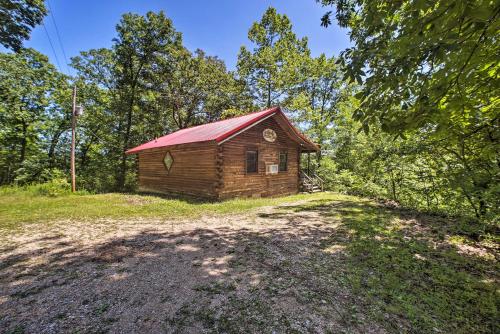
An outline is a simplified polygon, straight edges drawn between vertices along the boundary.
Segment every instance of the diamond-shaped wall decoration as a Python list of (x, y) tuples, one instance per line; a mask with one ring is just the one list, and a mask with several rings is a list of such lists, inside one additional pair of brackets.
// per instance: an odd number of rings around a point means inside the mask
[(170, 152), (167, 152), (163, 160), (165, 167), (167, 171), (168, 172), (169, 172), (174, 161), (172, 155), (171, 156)]

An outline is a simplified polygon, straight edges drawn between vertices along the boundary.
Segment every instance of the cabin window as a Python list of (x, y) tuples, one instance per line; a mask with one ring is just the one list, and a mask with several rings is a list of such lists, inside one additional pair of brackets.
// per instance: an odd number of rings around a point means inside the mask
[(258, 151), (254, 150), (248, 150), (250, 151), (246, 151), (246, 173), (257, 173), (258, 169)]
[(284, 172), (288, 170), (287, 169), (288, 155), (286, 151), (284, 151), (279, 153), (279, 170), (280, 172)]

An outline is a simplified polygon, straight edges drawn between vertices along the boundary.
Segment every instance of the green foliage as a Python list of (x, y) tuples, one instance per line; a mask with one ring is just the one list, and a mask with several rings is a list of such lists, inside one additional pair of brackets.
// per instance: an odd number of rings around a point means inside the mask
[(335, 158), (328, 156), (326, 156), (321, 159), (321, 163), (317, 167), (316, 173), (323, 179), (325, 188), (331, 190), (342, 193), (362, 196), (374, 198), (388, 198), (387, 190), (382, 186), (364, 177), (359, 173), (355, 173), (348, 169), (344, 169), (340, 170)]
[(338, 166), (334, 160), (331, 157), (327, 156), (328, 157), (324, 157), (321, 161), (321, 165), (317, 167), (317, 174), (322, 178), (325, 183), (326, 184), (324, 184), (327, 189), (336, 190), (338, 191), (334, 185), (335, 181), (335, 177), (338, 172)]
[(304, 57), (300, 68), (301, 72), (300, 83), (293, 87), (285, 103), (286, 108), (291, 112), (296, 123), (301, 125), (304, 131), (308, 136), (322, 147), (322, 151), (328, 151), (332, 146), (331, 140), (333, 135), (335, 118), (339, 107), (350, 94), (350, 89), (342, 80), (342, 75), (341, 68), (335, 64), (335, 57), (328, 58), (323, 54), (316, 58)]
[(83, 177), (80, 183), (86, 188), (101, 191), (134, 189), (136, 179), (133, 159), (128, 158), (124, 153), (129, 148), (182, 128), (217, 120), (235, 111), (250, 110), (251, 103), (242, 82), (236, 79), (233, 73), (227, 71), (224, 63), (216, 57), (206, 55), (201, 49), (193, 54), (182, 45), (181, 34), (175, 30), (171, 21), (163, 12), (157, 13), (148, 12), (145, 16), (125, 14), (117, 27), (117, 36), (111, 49), (90, 50), (73, 59), (73, 66), (78, 70), (79, 97), (88, 108), (88, 112), (79, 120), (81, 147), (79, 169)]
[[(71, 188), (69, 183), (66, 178), (63, 177), (60, 172), (54, 172), (50, 179), (45, 182), (41, 183), (26, 184), (22, 186), (5, 186), (0, 188), (0, 196), (10, 196), (17, 197), (20, 193), (31, 196), (56, 197), (70, 195), (71, 193)], [(80, 192), (81, 194), (85, 192)]]
[(168, 61), (177, 50), (181, 48), (181, 34), (175, 30), (171, 21), (162, 11), (157, 14), (149, 11), (145, 16), (130, 13), (122, 16), (120, 23), (116, 26), (117, 34), (112, 48), (113, 56), (113, 63), (110, 71), (112, 75), (111, 79), (115, 89), (111, 92), (114, 98), (110, 107), (119, 129), (123, 129), (119, 133), (118, 146), (121, 151), (115, 153), (120, 162), (116, 172), (116, 189), (125, 189), (130, 185), (126, 183), (127, 172), (130, 167), (125, 151), (134, 145), (137, 134), (135, 125), (140, 116), (141, 107), (140, 102), (142, 97), (148, 94), (145, 80), (149, 69), (156, 63), (158, 58)]
[(0, 43), (6, 48), (11, 49), (17, 52), (21, 50), (23, 40), (28, 39), (32, 29), (37, 25), (41, 23), (47, 12), (45, 5), (43, 0), (0, 0)]
[[(330, 153), (337, 166), (338, 171), (335, 176), (338, 186), (337, 190), (373, 197), (391, 199), (407, 207), (421, 210), (465, 216), (469, 219), (475, 215), (475, 211), (466, 195), (459, 188), (454, 185), (454, 176), (449, 174), (455, 171), (441, 160), (449, 157), (430, 149), (426, 140), (418, 136), (413, 136), (406, 139), (394, 138), (374, 126), (369, 135), (358, 131), (359, 127), (358, 123), (352, 119), (352, 106), (345, 108), (344, 104), (341, 112), (337, 115), (334, 134), (332, 140), (335, 144)], [(486, 222), (492, 222), (493, 216), (486, 216), (482, 218)], [(487, 197), (492, 206), (496, 200), (492, 197)]]
[[(54, 164), (53, 145), (55, 139), (53, 130), (60, 131), (65, 128), (60, 124), (65, 117), (59, 113), (57, 104), (61, 102), (58, 94), (67, 90), (66, 78), (55, 69), (48, 61), (47, 57), (32, 49), (24, 49), (17, 53), (0, 53), (0, 184), (10, 183), (17, 179), (22, 180), (26, 179), (30, 182), (36, 179), (46, 166)], [(47, 148), (49, 152), (48, 156), (43, 153)], [(26, 178), (27, 174), (32, 176)]]
[[(497, 1), (406, 1), (322, 0), (323, 5), (336, 5), (336, 17), (339, 25), (350, 29), (350, 36), (354, 45), (342, 53), (340, 63), (345, 69), (345, 78), (362, 84), (360, 92), (355, 95), (360, 101), (360, 106), (353, 111), (353, 119), (361, 122), (363, 130), (367, 133), (379, 129), (408, 140), (402, 143), (414, 153), (405, 152), (405, 156), (411, 156), (420, 171), (412, 171), (419, 180), (414, 182), (414, 191), (425, 194), (428, 207), (432, 206), (428, 193), (438, 193), (433, 187), (439, 188), (446, 199), (450, 193), (459, 192), (478, 219), (491, 221), (498, 213), (498, 186), (500, 179), (500, 169), (498, 161), (498, 143), (500, 135), (498, 87), (498, 55), (500, 48), (496, 38), (500, 23), (499, 17), (500, 5)], [(331, 24), (331, 11), (323, 19), (323, 25)], [(463, 202), (452, 195), (452, 206)], [(427, 184), (441, 178), (440, 183)]]
[(374, 198), (382, 198), (386, 196), (386, 192), (384, 188), (380, 186), (369, 180), (367, 180), (362, 177), (347, 170), (343, 170), (338, 174), (335, 177), (333, 181), (333, 189), (350, 194), (357, 195), (366, 196)]
[(39, 195), (53, 197), (70, 194), (71, 188), (69, 182), (64, 178), (57, 178), (49, 181), (45, 183), (35, 185), (28, 188), (29, 191), (35, 191)]
[[(271, 8), (248, 30), (252, 49), (243, 47), (239, 53), (237, 73), (228, 71), (223, 61), (200, 50), (191, 52), (182, 45), (182, 37), (165, 13), (125, 14), (117, 26), (117, 34), (112, 47), (85, 51), (71, 60), (77, 74), (73, 81), (78, 91), (78, 103), (84, 105), (87, 112), (78, 118), (76, 160), (78, 188), (101, 192), (113, 190), (133, 190), (136, 182), (135, 160), (124, 155), (126, 149), (179, 129), (237, 115), (252, 110), (253, 105), (266, 106), (281, 104), (304, 133), (321, 145), (321, 151), (313, 162), (313, 168), (326, 182), (327, 188), (348, 193), (390, 199), (410, 208), (462, 216), (469, 221), (476, 219), (494, 226), (499, 213), (500, 199), (498, 152), (498, 101), (494, 84), (497, 80), (497, 66), (492, 64), (497, 47), (492, 41), (492, 29), (497, 26), (497, 6), (492, 2), (462, 3), (406, 2), (402, 5), (386, 1), (331, 0), (322, 3), (337, 5), (337, 18), (342, 26), (350, 28), (354, 46), (337, 58), (321, 55), (315, 58), (310, 56), (306, 38), (297, 38), (288, 17)], [(47, 182), (69, 173), (69, 159), (71, 92), (68, 78), (57, 72), (44, 56), (28, 48), (16, 54), (0, 53), (0, 183), (24, 185)], [(421, 26), (422, 20), (432, 20), (434, 27)], [(452, 40), (462, 48), (454, 50)], [(437, 95), (440, 99), (429, 103)]]
[(430, 132), (453, 131), (466, 133), (485, 126), (493, 126), (498, 114), (498, 97), (496, 93), (499, 69), (497, 55), (500, 50), (496, 38), (500, 23), (498, 19), (500, 8), (499, 1), (470, 1), (436, 2), (423, 0), (398, 2), (383, 0), (374, 1), (354, 0), (324, 0), (323, 4), (337, 4), (337, 18), (340, 26), (350, 28), (350, 36), (355, 45), (343, 52), (342, 62), (346, 65), (346, 77), (365, 83), (359, 96), (363, 101), (355, 116), (365, 124), (371, 124), (378, 120), (384, 129), (396, 133), (406, 130), (426, 128)]
[(238, 109), (238, 113), (251, 110), (252, 106), (251, 100), (245, 91), (244, 83), (234, 77), (233, 73), (227, 71), (225, 63), (216, 57), (208, 56), (201, 50), (196, 50), (194, 54), (183, 48), (177, 52), (173, 61), (166, 63), (160, 63), (154, 76), (158, 88), (156, 92), (160, 101), (165, 101), (162, 111), (168, 115), (172, 115), (171, 120), (173, 128), (179, 129), (221, 119), (227, 111)]
[(256, 104), (262, 107), (270, 107), (278, 104), (286, 98), (288, 92), (300, 79), (298, 69), (301, 65), (303, 60), (309, 56), (309, 50), (307, 46), (307, 38), (298, 39), (292, 30), (292, 25), (288, 17), (277, 13), (275, 8), (269, 7), (264, 14), (260, 22), (255, 22), (250, 29), (248, 35), (249, 40), (254, 44), (253, 50), (249, 51), (245, 46), (241, 47), (238, 57), (238, 73), (245, 82)]

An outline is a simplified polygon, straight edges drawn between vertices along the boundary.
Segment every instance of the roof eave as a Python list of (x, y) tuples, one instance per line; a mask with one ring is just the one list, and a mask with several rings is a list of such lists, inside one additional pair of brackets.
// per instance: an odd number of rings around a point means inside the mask
[(279, 106), (276, 106), (263, 113), (258, 118), (250, 120), (214, 139), (190, 142), (160, 146), (150, 147), (143, 147), (152, 142), (152, 141), (138, 146), (125, 151), (126, 155), (136, 154), (140, 152), (148, 150), (192, 143), (213, 142), (217, 143), (219, 145), (267, 119), (278, 114), (284, 119), (289, 128), (291, 128), (297, 142), (303, 147), (310, 151), (320, 151), (319, 147), (300, 132), (299, 132), (286, 116)]
[(258, 119), (249, 121), (234, 129), (229, 132), (222, 135), (216, 138), (215, 141), (220, 145), (227, 141), (252, 127), (273, 116), (280, 110), (279, 107), (277, 107), (272, 109), (267, 113), (265, 113), (260, 117)]
[(161, 146), (151, 147), (141, 149), (138, 147), (125, 151), (125, 154), (129, 155), (132, 154), (137, 154), (144, 151), (156, 149), (171, 147), (179, 145), (186, 145), (200, 143), (208, 143), (213, 142), (211, 143), (216, 143), (216, 141), (212, 139), (211, 140), (207, 140), (197, 141), (182, 143), (166, 145)]

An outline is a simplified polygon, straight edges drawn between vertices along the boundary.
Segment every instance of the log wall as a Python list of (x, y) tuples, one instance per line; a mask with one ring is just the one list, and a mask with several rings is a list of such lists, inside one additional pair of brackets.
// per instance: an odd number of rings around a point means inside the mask
[[(298, 144), (290, 139), (289, 135), (284, 131), (272, 117), (260, 123), (220, 145), (221, 149), (219, 155), (222, 155), (222, 179), (221, 186), (218, 190), (218, 197), (223, 199), (237, 197), (263, 197), (293, 194), (298, 192), (299, 171), (298, 167), (299, 151)], [(266, 174), (266, 164), (279, 164), (279, 151), (288, 151), (288, 170), (277, 174)], [(246, 150), (258, 149), (258, 173), (246, 173)], [(263, 137), (263, 131), (267, 128), (271, 128), (276, 132), (277, 138), (275, 142), (268, 142)]]
[[(219, 145), (214, 142), (206, 142), (185, 144), (147, 150), (138, 153), (138, 181), (140, 190), (172, 194), (181, 194), (199, 197), (225, 199), (237, 197), (263, 197), (293, 194), (298, 192), (299, 183), (299, 145), (282, 129), (273, 116)], [(287, 171), (276, 174), (266, 174), (266, 164), (279, 164), (279, 155), (280, 151), (286, 151), (288, 155)], [(246, 150), (258, 150), (258, 173), (246, 173)], [(268, 128), (273, 129), (277, 135), (275, 142), (268, 142), (263, 137), (263, 131)], [(172, 156), (174, 161), (169, 172), (165, 168), (163, 160), (168, 150)]]
[[(138, 178), (139, 190), (157, 192), (169, 194), (182, 194), (203, 197), (213, 198), (217, 197), (216, 190), (219, 185), (216, 172), (217, 144), (210, 142), (185, 144), (147, 150), (138, 153), (139, 164), (138, 165)], [(172, 156), (174, 161), (169, 172), (165, 168), (163, 160), (168, 150)]]

